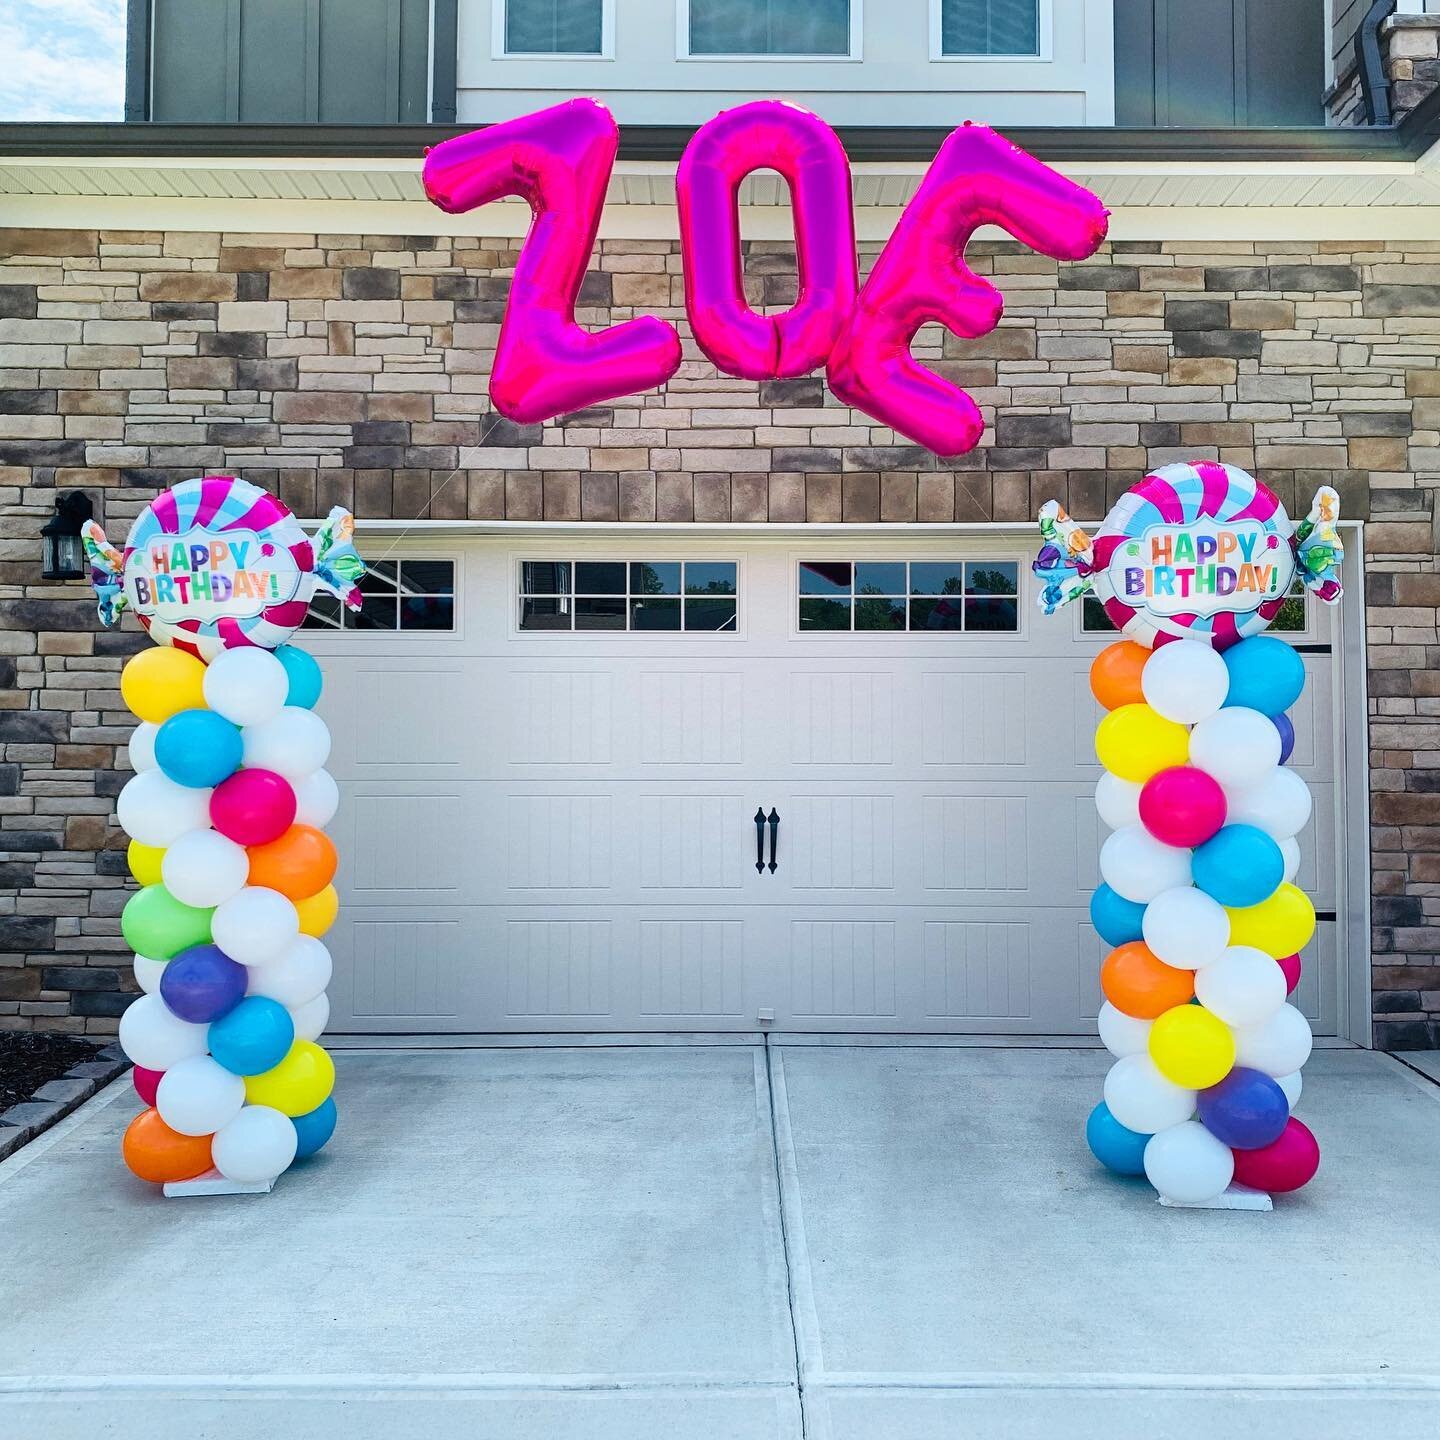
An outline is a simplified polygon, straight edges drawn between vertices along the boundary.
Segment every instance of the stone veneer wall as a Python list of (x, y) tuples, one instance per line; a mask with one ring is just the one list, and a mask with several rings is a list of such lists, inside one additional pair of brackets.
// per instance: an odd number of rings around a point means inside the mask
[[(1393, 122), (1398, 123), (1440, 85), (1440, 15), (1394, 15), (1382, 24), (1379, 37), (1382, 64), (1391, 83), (1390, 98)], [(1358, 20), (1368, 8), (1368, 0), (1356, 0), (1347, 13), (1346, 40), (1335, 50), (1336, 74), (1325, 101), (1332, 124), (1344, 126), (1363, 126), (1367, 123), (1358, 65), (1352, 44)]]
[[(1078, 516), (1096, 517), (1150, 465), (1214, 457), (1251, 469), (1302, 511), (1317, 484), (1333, 483), (1367, 527), (1377, 1039), (1388, 1046), (1440, 1045), (1440, 588), (1434, 499), (1440, 468), (1440, 243), (1114, 243), (1088, 264), (1062, 267), (1009, 243), (972, 246), (976, 269), (992, 274), (1010, 299), (1003, 328), (973, 343), (945, 341), (939, 367), (975, 392), (993, 422), (977, 452), (945, 463), (835, 403), (818, 377), (756, 385), (721, 377), (693, 351), (668, 389), (531, 428), (488, 414), (485, 385), (515, 244), (477, 239), (8, 230), (0, 242), (0, 1027), (110, 1031), (133, 989), (117, 919), (127, 891), (122, 837), (111, 816), (131, 721), (119, 702), (116, 674), (139, 634), (98, 630), (86, 586), (40, 583), (38, 533), (58, 489), (84, 488), (115, 534), (162, 485), (203, 471), (243, 473), (310, 517), (343, 503), (362, 517), (668, 521), (1030, 521), (1042, 500), (1059, 495)], [(603, 242), (585, 286), (582, 321), (598, 325), (646, 311), (682, 320), (679, 257), (668, 242)], [(753, 300), (783, 305), (794, 293), (792, 258), (781, 247), (752, 246), (746, 258)]]

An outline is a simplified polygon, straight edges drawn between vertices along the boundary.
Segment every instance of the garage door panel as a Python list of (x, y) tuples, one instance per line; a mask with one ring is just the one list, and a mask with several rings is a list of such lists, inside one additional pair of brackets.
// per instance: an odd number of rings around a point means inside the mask
[(473, 773), (474, 758), (486, 739), (484, 713), (468, 701), (467, 664), (459, 661), (440, 664), (368, 657), (349, 670), (336, 666), (338, 682), (324, 704), (325, 716), (332, 729), (332, 772), (339, 778), (381, 778)]
[(1031, 968), (1031, 927), (1025, 922), (971, 919), (928, 920), (922, 925), (924, 976), (924, 1015), (928, 1021), (1027, 1020), (1032, 1014)]
[(925, 795), (921, 801), (922, 858), (925, 890), (986, 894), (996, 891), (1025, 891), (1032, 880), (1031, 807), (1028, 795), (1005, 793), (988, 795)]
[[(607, 792), (592, 790), (575, 794), (551, 790), (543, 792), (513, 792), (505, 797), (503, 838), (505, 883), (508, 893), (522, 890), (572, 892), (607, 891), (611, 888), (616, 836), (616, 797)], [(488, 798), (482, 793), (480, 804)]]
[(788, 1015), (801, 1028), (808, 1022), (820, 1022), (828, 1028), (855, 1026), (870, 1028), (873, 1022), (898, 1022), (896, 988), (897, 958), (896, 921), (889, 919), (826, 918), (822, 919), (790, 919), (782, 934), (789, 975)]
[(503, 672), (508, 719), (501, 761), (506, 767), (609, 766), (614, 756), (613, 704), (614, 676), (603, 669), (509, 669)]
[(459, 792), (426, 782), (413, 789), (377, 791), (364, 785), (354, 788), (344, 809), (341, 885), (348, 902), (364, 904), (422, 894), (431, 899), (459, 898), (475, 856), (475, 843), (470, 831), (475, 819)]
[(747, 954), (745, 922), (737, 919), (688, 917), (684, 918), (646, 918), (639, 920), (639, 1014), (653, 1020), (696, 1022), (742, 1021), (746, 1014), (746, 974)]
[(583, 917), (551, 918), (529, 917), (506, 920), (501, 935), (503, 948), (504, 1014), (511, 1021), (529, 1022), (531, 1028), (539, 1028), (539, 1022), (554, 1020), (597, 1022), (613, 1019), (617, 1012), (614, 984), (615, 956), (615, 924), (612, 920)]
[(1029, 767), (1036, 751), (1031, 741), (1032, 720), (1027, 675), (1022, 669), (962, 662), (950, 668), (926, 668), (921, 681), (920, 722), (924, 765), (956, 769)]
[(460, 908), (436, 908), (423, 917), (399, 908), (347, 907), (326, 940), (336, 959), (335, 978), (330, 990), (332, 1008), (330, 1029), (339, 1032), (421, 1033), (434, 1030), (461, 1031), (472, 1028), (479, 1003), (473, 963), (478, 937), (473, 912)]

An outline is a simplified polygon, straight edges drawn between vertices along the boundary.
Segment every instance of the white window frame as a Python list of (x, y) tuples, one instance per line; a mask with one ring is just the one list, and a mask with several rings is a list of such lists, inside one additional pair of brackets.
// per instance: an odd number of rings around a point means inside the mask
[[(593, 551), (573, 546), (562, 553), (516, 552), (510, 556), (511, 580), (509, 639), (529, 642), (539, 638), (545, 645), (566, 641), (586, 644), (615, 640), (625, 643), (673, 643), (697, 636), (705, 638), (707, 642), (733, 643), (747, 638), (745, 604), (746, 594), (744, 553), (728, 551), (711, 555), (697, 555), (682, 547), (668, 552), (659, 547), (620, 553), (608, 548)], [(566, 629), (527, 629), (521, 624), (524, 599), (528, 596), (522, 585), (525, 563), (624, 563), (627, 567), (627, 603), (629, 596), (628, 565), (648, 561), (734, 564), (736, 568), (736, 623), (732, 630), (633, 630), (628, 626), (623, 630), (574, 628)], [(571, 600), (575, 598), (572, 575)]]
[(491, 0), (492, 18), (492, 59), (499, 61), (511, 60), (530, 61), (613, 61), (615, 57), (615, 42), (616, 0), (601, 0), (602, 15), (601, 47), (598, 52), (543, 51), (537, 52), (510, 52), (506, 47), (506, 21), (509, 5), (516, 0)]
[(689, 49), (690, 15), (691, 0), (676, 0), (676, 61), (699, 63), (734, 63), (739, 62), (769, 64), (780, 63), (856, 63), (863, 60), (863, 0), (849, 0), (849, 25), (848, 52), (844, 54), (783, 54), (753, 53), (719, 54), (692, 54)]
[(944, 0), (928, 0), (929, 14), (929, 57), (932, 62), (947, 64), (955, 63), (980, 64), (1050, 63), (1053, 59), (1053, 0), (1037, 0), (1038, 12), (1037, 44), (1038, 54), (1002, 54), (952, 55), (943, 53), (943, 35), (942, 12)]
[[(1031, 557), (1002, 548), (993, 553), (952, 552), (944, 553), (922, 549), (885, 553), (860, 545), (839, 554), (831, 547), (818, 544), (800, 552), (791, 552), (789, 563), (789, 632), (792, 640), (826, 643), (872, 639), (883, 645), (927, 642), (948, 647), (958, 640), (972, 646), (1028, 639), (1030, 612), (1034, 607), (1026, 581)], [(1008, 562), (1017, 565), (1017, 627), (1013, 630), (991, 630), (907, 631), (814, 630), (800, 628), (800, 600), (826, 596), (804, 596), (801, 591), (800, 566), (813, 563), (936, 563), (949, 564), (962, 563)], [(906, 595), (907, 607), (909, 599), (926, 597)]]

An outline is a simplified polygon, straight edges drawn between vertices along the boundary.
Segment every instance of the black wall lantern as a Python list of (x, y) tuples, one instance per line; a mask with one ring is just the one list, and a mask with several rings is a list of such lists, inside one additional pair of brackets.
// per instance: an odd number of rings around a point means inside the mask
[(41, 529), (43, 546), (42, 563), (42, 577), (46, 580), (67, 580), (84, 578), (88, 572), (81, 534), (82, 524), (93, 517), (93, 506), (89, 496), (79, 490), (56, 496), (55, 514)]

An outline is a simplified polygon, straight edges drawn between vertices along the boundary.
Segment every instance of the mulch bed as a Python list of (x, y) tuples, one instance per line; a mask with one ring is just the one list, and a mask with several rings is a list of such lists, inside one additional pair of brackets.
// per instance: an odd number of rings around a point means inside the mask
[(0, 1114), (13, 1105), (29, 1100), (34, 1092), (49, 1081), (62, 1078), (74, 1065), (97, 1059), (97, 1045), (93, 1042), (79, 1036), (36, 1032), (0, 1032)]

